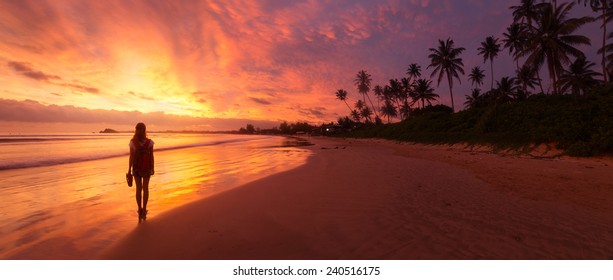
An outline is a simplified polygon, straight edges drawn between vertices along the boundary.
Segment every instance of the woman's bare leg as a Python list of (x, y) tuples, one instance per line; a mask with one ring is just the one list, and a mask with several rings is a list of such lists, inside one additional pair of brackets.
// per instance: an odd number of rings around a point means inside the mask
[(134, 176), (136, 187), (136, 196), (135, 194), (137, 204), (138, 206), (138, 211), (140, 217), (141, 209), (142, 209), (141, 204), (141, 193), (143, 189), (143, 178), (138, 176)]
[(143, 206), (142, 208), (145, 215), (146, 215), (147, 211), (147, 204), (149, 195), (149, 191), (148, 187), (150, 179), (150, 177), (143, 177), (142, 185), (143, 193)]

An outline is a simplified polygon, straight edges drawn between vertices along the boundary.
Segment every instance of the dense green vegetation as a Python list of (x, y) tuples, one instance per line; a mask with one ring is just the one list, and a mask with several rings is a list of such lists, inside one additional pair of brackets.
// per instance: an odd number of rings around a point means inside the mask
[[(336, 97), (347, 105), (350, 111), (349, 117), (339, 118), (338, 123), (345, 131), (352, 131), (343, 136), (362, 137), (377, 137), (396, 140), (432, 143), (450, 143), (489, 144), (499, 148), (528, 148), (543, 144), (554, 144), (569, 155), (584, 156), (613, 152), (613, 91), (608, 78), (613, 72), (613, 43), (607, 44), (607, 38), (613, 38), (613, 32), (607, 34), (607, 25), (613, 18), (613, 0), (574, 1), (561, 3), (553, 1), (520, 0), (518, 5), (509, 7), (514, 19), (502, 35), (502, 40), (494, 36), (487, 36), (476, 51), (486, 64), (489, 60), (489, 74), (476, 65), (467, 75), (467, 79), (475, 87), (470, 94), (465, 95), (464, 110), (456, 113), (453, 91), (453, 80), (461, 81), (464, 74), (463, 55), (472, 51), (455, 45), (453, 39), (440, 40), (437, 48), (429, 48), (431, 62), (425, 70), (431, 69), (429, 79), (436, 78), (437, 88), (445, 78), (448, 85), (451, 107), (431, 104), (440, 97), (434, 90), (431, 80), (422, 77), (421, 66), (414, 63), (407, 68), (406, 77), (399, 79), (390, 79), (388, 85), (374, 85), (373, 89), (377, 102), (384, 106), (375, 106), (373, 102), (366, 103), (371, 87), (372, 77), (362, 69), (353, 81), (363, 99), (355, 103), (355, 110), (348, 105), (348, 91), (341, 89), (336, 92)], [(579, 46), (591, 46), (590, 39), (578, 32), (584, 25), (597, 20), (602, 23), (603, 35), (600, 49), (602, 73), (594, 72), (595, 63), (588, 61)], [(505, 48), (516, 63), (515, 76), (494, 77), (494, 61)], [(592, 7), (592, 15), (572, 17), (572, 11), (578, 3)], [(384, 125), (378, 114), (372, 119), (372, 112), (380, 112), (389, 124)], [(488, 74), (489, 90), (481, 88)], [(549, 80), (548, 90), (544, 91), (543, 80)], [(392, 123), (393, 118), (399, 118), (399, 123)]]
[[(332, 123), (316, 127), (303, 123), (289, 124), (285, 122), (277, 128), (262, 130), (249, 125), (239, 133), (283, 134), (310, 133), (327, 135), (345, 131), (342, 135), (352, 137), (375, 137), (395, 140), (428, 143), (460, 143), (492, 145), (496, 148), (528, 149), (541, 144), (552, 144), (570, 155), (587, 156), (613, 152), (613, 88), (608, 78), (613, 72), (613, 43), (607, 44), (607, 38), (613, 38), (613, 32), (607, 34), (606, 26), (613, 18), (613, 0), (575, 1), (560, 3), (553, 1), (519, 0), (517, 5), (509, 7), (514, 19), (501, 37), (487, 35), (477, 50), (468, 50), (455, 44), (451, 38), (438, 40), (438, 45), (429, 49), (430, 64), (423, 70), (428, 72), (422, 78), (422, 67), (415, 63), (409, 65), (403, 78), (389, 79), (387, 84), (379, 85), (372, 84), (372, 76), (364, 70), (359, 71), (352, 82), (358, 94), (352, 99), (348, 90), (338, 89), (334, 94), (348, 109), (347, 116), (338, 118), (336, 126)], [(590, 39), (579, 32), (583, 26), (596, 20), (602, 22), (603, 39), (598, 50), (601, 54), (601, 73), (594, 70), (596, 63), (588, 61), (585, 54), (578, 48), (591, 46)], [(517, 65), (513, 76), (494, 77), (494, 61), (506, 49)], [(453, 89), (454, 81), (460, 82), (465, 79), (475, 86), (469, 94), (465, 94), (464, 110), (457, 112)], [(484, 63), (490, 62), (488, 73), (477, 65), (465, 76), (463, 56), (472, 54), (481, 56)], [(442, 80), (448, 85), (451, 107), (443, 105), (431, 105), (440, 98), (434, 87), (440, 89)], [(579, 3), (593, 8), (590, 15), (574, 17), (572, 11)], [(490, 86), (481, 88), (485, 81)]]
[(274, 127), (269, 129), (261, 129), (251, 124), (247, 124), (245, 128), (241, 127), (238, 131), (239, 134), (256, 134), (279, 135), (291, 135), (299, 133), (310, 133), (317, 128), (305, 122), (290, 123), (283, 121), (278, 127)]
[(526, 148), (536, 144), (555, 144), (557, 148), (564, 149), (569, 155), (586, 156), (613, 152), (613, 87), (601, 86), (583, 95), (532, 95), (523, 101), (471, 108), (452, 114), (450, 108), (441, 110), (442, 105), (427, 107), (418, 116), (396, 123), (384, 125), (370, 125), (341, 135), (347, 137), (374, 137), (394, 140), (427, 143), (450, 143), (491, 144), (498, 148)]

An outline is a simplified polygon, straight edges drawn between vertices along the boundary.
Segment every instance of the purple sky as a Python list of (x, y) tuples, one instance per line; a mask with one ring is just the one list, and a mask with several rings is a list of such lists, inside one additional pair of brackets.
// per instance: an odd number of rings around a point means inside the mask
[[(144, 1), (0, 0), (0, 93), (0, 122), (16, 122), (5, 126), (15, 130), (22, 122), (48, 127), (44, 122), (73, 123), (109, 123), (118, 128), (132, 128), (135, 114), (159, 129), (235, 130), (237, 123), (251, 121), (264, 127), (283, 121), (306, 121), (316, 124), (349, 114), (345, 105), (335, 99), (334, 92), (342, 88), (349, 92), (349, 102), (355, 102), (358, 97), (353, 81), (358, 70), (365, 70), (373, 76), (373, 84), (386, 84), (389, 79), (403, 77), (409, 64), (421, 64), (423, 77), (430, 77), (428, 49), (436, 47), (439, 39), (453, 38), (456, 46), (467, 48), (462, 56), (467, 74), (474, 65), (486, 70), (486, 82), (490, 79), (489, 65), (476, 53), (480, 44), (488, 35), (500, 38), (511, 21), (510, 7), (520, 1), (443, 0), (335, 1)], [(599, 62), (596, 52), (601, 43), (599, 23), (591, 23), (578, 31), (592, 38), (592, 47), (582, 47), (590, 61)], [(494, 62), (495, 78), (514, 75), (515, 65), (505, 49)], [(455, 104), (460, 108), (472, 88), (464, 75), (461, 84), (454, 82)], [(436, 90), (443, 104), (450, 105), (447, 85), (444, 80)], [(574, 11), (575, 16), (592, 15), (592, 11), (579, 5)], [(489, 90), (489, 81), (482, 87)], [(548, 78), (543, 69), (541, 77)]]

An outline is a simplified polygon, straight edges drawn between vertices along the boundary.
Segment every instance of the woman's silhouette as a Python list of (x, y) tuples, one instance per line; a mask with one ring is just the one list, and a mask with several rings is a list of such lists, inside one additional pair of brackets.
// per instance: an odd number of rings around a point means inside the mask
[(136, 187), (136, 199), (138, 207), (139, 222), (142, 220), (146, 220), (147, 210), (147, 204), (149, 195), (149, 191), (148, 187), (150, 179), (150, 176), (154, 174), (154, 164), (153, 147), (154, 143), (152, 139), (147, 138), (146, 127), (144, 123), (138, 123), (135, 128), (135, 132), (129, 144), (130, 149), (130, 153), (128, 174), (130, 174), (130, 169), (135, 179)]

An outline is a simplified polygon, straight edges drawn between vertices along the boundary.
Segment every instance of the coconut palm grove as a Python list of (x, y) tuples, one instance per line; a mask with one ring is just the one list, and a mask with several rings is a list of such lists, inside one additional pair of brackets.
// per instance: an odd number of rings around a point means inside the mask
[[(508, 8), (514, 19), (503, 34), (485, 35), (478, 49), (472, 50), (456, 45), (452, 37), (438, 39), (438, 45), (429, 48), (429, 65), (409, 64), (403, 78), (390, 80), (386, 85), (374, 85), (368, 70), (360, 70), (355, 76), (355, 98), (350, 98), (350, 90), (340, 88), (336, 93), (336, 98), (347, 105), (347, 116), (338, 119), (338, 123), (351, 137), (378, 137), (397, 140), (433, 143), (452, 143), (461, 142), (489, 144), (500, 147), (529, 147), (545, 143), (554, 145), (572, 155), (589, 155), (613, 152), (613, 94), (609, 79), (613, 72), (613, 43), (606, 42), (613, 37), (613, 32), (607, 33), (607, 27), (613, 17), (613, 1), (599, 0), (568, 2), (523, 0)], [(506, 52), (512, 57), (516, 68), (514, 76), (495, 77), (496, 59)], [(579, 31), (586, 23), (601, 21), (602, 42), (592, 42)], [(489, 65), (488, 70), (477, 66), (467, 69), (463, 57), (478, 56)], [(597, 62), (588, 61), (579, 46), (597, 47), (601, 60)], [(590, 6), (593, 13), (574, 18), (570, 14), (579, 5)], [(454, 92), (454, 83), (470, 83), (473, 88), (471, 92)], [(451, 104), (437, 104), (441, 94), (449, 94)]]

